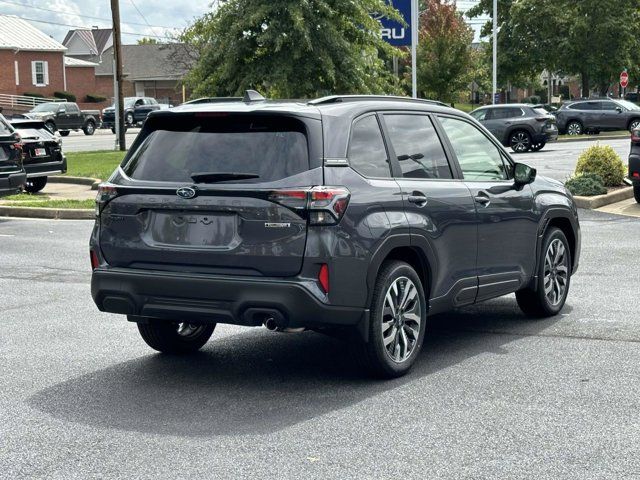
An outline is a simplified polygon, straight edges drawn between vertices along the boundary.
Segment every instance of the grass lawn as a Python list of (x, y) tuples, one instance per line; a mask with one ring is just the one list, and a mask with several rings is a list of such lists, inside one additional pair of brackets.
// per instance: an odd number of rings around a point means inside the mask
[(17, 195), (9, 196), (2, 199), (2, 205), (6, 206), (27, 207), (49, 208), (72, 209), (94, 209), (95, 205), (95, 201), (91, 199), (83, 200), (52, 200), (45, 195), (39, 195), (19, 194)]
[(478, 108), (482, 105), (477, 104), (461, 103), (455, 103), (455, 108), (467, 113), (469, 113), (477, 108)]
[(94, 152), (72, 152), (66, 153), (68, 165), (68, 170), (66, 175), (73, 176), (97, 178), (106, 181), (121, 162), (126, 152), (116, 151), (96, 151)]

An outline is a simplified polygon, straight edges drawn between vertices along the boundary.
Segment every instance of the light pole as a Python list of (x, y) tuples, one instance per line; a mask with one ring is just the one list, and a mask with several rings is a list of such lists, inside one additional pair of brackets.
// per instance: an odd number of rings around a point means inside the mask
[(497, 103), (496, 99), (497, 91), (497, 52), (498, 30), (498, 0), (493, 0), (493, 90), (492, 94), (493, 100), (493, 104)]
[(418, 98), (417, 85), (417, 55), (418, 33), (419, 24), (418, 15), (419, 15), (418, 0), (411, 0), (411, 44), (412, 66), (412, 94), (413, 98)]

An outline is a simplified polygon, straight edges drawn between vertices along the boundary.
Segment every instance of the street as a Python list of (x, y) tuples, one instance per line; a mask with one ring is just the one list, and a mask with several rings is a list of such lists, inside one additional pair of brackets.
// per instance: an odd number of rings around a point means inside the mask
[[(63, 149), (66, 152), (76, 152), (106, 150), (114, 150), (116, 136), (112, 133), (110, 129), (100, 129), (95, 131), (94, 135), (90, 136), (86, 136), (82, 131), (77, 132), (71, 131), (68, 137), (62, 137)], [(136, 128), (127, 130), (126, 137), (127, 148), (129, 147), (141, 129)]]
[[(640, 234), (640, 220), (581, 210), (583, 253), (563, 315), (544, 321), (526, 319), (517, 308), (513, 295), (431, 319), (424, 350), (413, 371), (403, 378), (385, 383), (360, 377), (347, 344), (315, 333), (277, 334), (260, 329), (220, 326), (200, 354), (179, 358), (155, 354), (141, 341), (135, 327), (119, 316), (98, 312), (90, 298), (88, 240), (92, 222), (0, 219), (0, 315), (3, 333), (0, 340), (0, 477), (5, 478), (326, 478), (563, 478), (588, 479), (640, 477), (640, 368), (640, 320), (635, 299), (640, 278), (640, 258), (634, 254)], [(552, 162), (551, 149), (543, 162)]]

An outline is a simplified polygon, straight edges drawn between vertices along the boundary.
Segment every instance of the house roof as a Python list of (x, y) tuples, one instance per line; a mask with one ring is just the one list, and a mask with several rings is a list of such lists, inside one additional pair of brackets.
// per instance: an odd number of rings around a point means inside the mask
[(79, 29), (75, 30), (69, 30), (66, 35), (62, 43), (66, 46), (74, 35), (75, 34), (79, 36), (86, 43), (89, 50), (89, 54), (98, 55), (103, 53), (108, 42), (112, 35), (112, 29)]
[[(122, 45), (123, 67), (123, 73), (129, 81), (158, 80), (181, 80), (189, 70), (192, 60), (185, 44), (169, 44), (129, 45)], [(113, 49), (109, 48), (105, 52), (103, 61), (96, 69), (96, 75), (113, 75), (113, 62), (109, 59), (113, 58)]]
[(98, 63), (91, 62), (83, 60), (76, 58), (65, 56), (64, 59), (64, 63), (65, 67), (97, 67)]
[(15, 16), (0, 14), (0, 49), (20, 50), (29, 51), (58, 51), (62, 52), (66, 51), (66, 47), (50, 37), (26, 21)]

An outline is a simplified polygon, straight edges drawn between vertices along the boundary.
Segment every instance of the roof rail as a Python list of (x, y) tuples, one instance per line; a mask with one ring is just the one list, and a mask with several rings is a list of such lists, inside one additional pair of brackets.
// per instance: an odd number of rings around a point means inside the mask
[(308, 102), (309, 105), (318, 105), (347, 102), (370, 101), (401, 101), (423, 103), (448, 107), (450, 106), (437, 100), (424, 99), (420, 99), (409, 97), (386, 95), (334, 95), (324, 97), (314, 100)]

